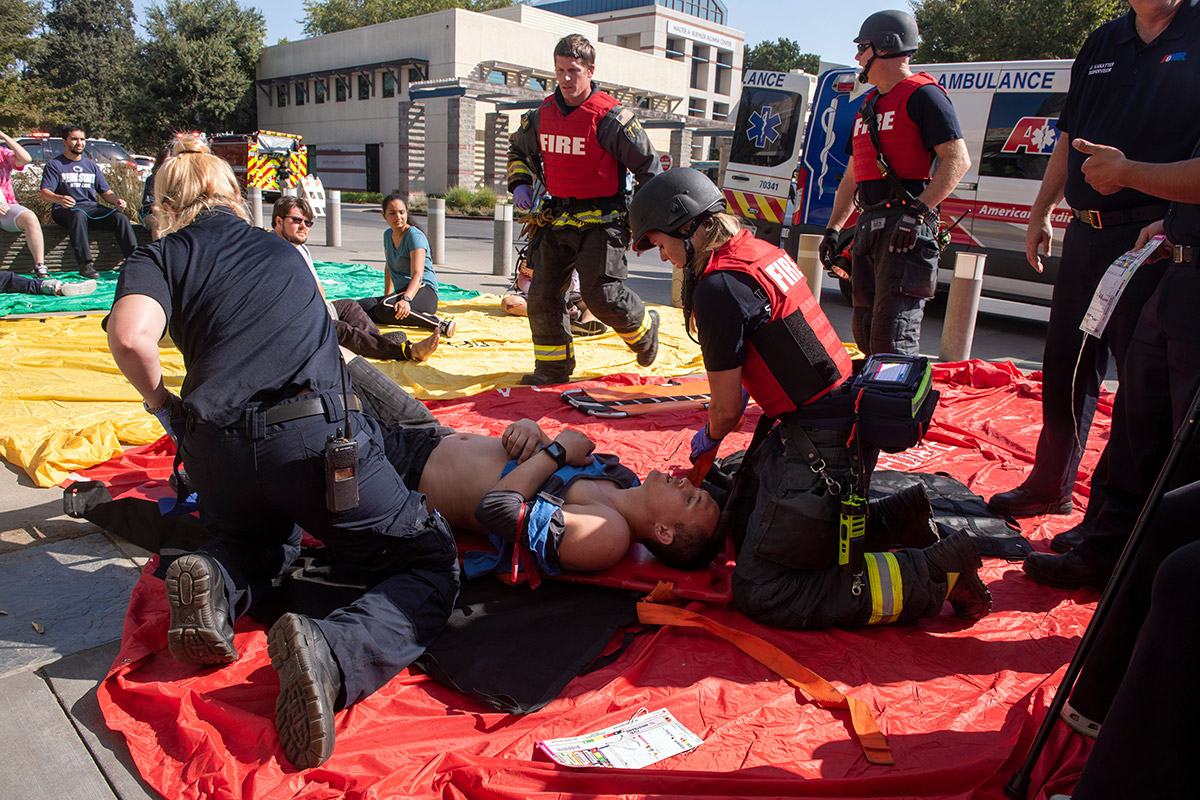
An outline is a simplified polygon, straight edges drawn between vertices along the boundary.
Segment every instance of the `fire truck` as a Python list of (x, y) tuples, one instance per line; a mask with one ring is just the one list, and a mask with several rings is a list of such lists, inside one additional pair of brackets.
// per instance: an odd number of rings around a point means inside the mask
[(265, 200), (272, 202), (279, 197), (282, 188), (295, 188), (308, 173), (307, 150), (301, 136), (271, 131), (261, 130), (244, 134), (227, 133), (215, 135), (208, 139), (213, 153), (231, 165), (240, 185), (244, 188), (254, 186), (263, 190)]

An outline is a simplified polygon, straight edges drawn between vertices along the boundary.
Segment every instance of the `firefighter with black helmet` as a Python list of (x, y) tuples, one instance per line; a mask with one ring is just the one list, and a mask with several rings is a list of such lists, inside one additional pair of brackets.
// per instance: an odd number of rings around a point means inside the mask
[(938, 541), (924, 493), (902, 493), (869, 507), (863, 570), (857, 576), (838, 566), (839, 513), (844, 487), (860, 489), (862, 498), (878, 452), (867, 446), (848, 446), (855, 417), (849, 357), (794, 261), (781, 250), (750, 235), (725, 209), (723, 194), (701, 172), (676, 167), (648, 181), (629, 205), (633, 247), (638, 253), (657, 246), (661, 258), (684, 271), (685, 324), (698, 335), (711, 390), (707, 424), (693, 437), (691, 457), (698, 464), (710, 463), (724, 437), (739, 426), (749, 397), (764, 411), (721, 521), (739, 548), (733, 583), (735, 604), (745, 615), (781, 629), (877, 624), (937, 614), (947, 597), (958, 615), (975, 620), (990, 612), (991, 595), (976, 573), (981, 560), (968, 535), (959, 533)]
[(853, 335), (858, 346), (865, 354), (884, 353), (918, 354), (924, 303), (934, 296), (940, 252), (938, 205), (949, 195), (971, 164), (957, 117), (945, 91), (926, 73), (913, 74), (908, 61), (919, 45), (916, 20), (906, 12), (891, 10), (874, 13), (864, 21), (856, 39), (861, 81), (875, 86), (865, 96), (847, 150), (851, 158), (836, 195), (833, 210), (820, 248), (822, 261), (828, 265), (837, 252), (840, 233), (855, 203), (860, 210), (852, 250)]
[(507, 179), (517, 210), (527, 212), (534, 210), (534, 180), (543, 182), (551, 196), (533, 218), (537, 226), (527, 251), (532, 273), (528, 299), (528, 314), (535, 353), (535, 371), (521, 378), (524, 385), (542, 385), (569, 382), (575, 363), (571, 331), (562, 298), (570, 283), (572, 270), (578, 272), (582, 297), (591, 312), (625, 341), (643, 367), (654, 363), (658, 347), (658, 317), (623, 282), (627, 274), (626, 250), (628, 245), (626, 174), (631, 171), (640, 184), (658, 171), (657, 153), (635, 115), (594, 84), (595, 49), (585, 37), (574, 33), (559, 41), (554, 52), (558, 87), (540, 106), (523, 115), (518, 129), (510, 138)]

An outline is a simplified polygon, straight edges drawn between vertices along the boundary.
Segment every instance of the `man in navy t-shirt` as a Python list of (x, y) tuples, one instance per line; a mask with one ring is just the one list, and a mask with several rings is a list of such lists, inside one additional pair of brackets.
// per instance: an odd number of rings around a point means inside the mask
[[(72, 247), (80, 273), (87, 278), (98, 277), (89, 243), (89, 228), (97, 227), (112, 231), (126, 258), (138, 245), (130, 220), (122, 212), (127, 204), (109, 186), (99, 166), (84, 155), (86, 140), (84, 132), (79, 126), (69, 125), (63, 130), (64, 153), (49, 161), (44, 168), (41, 185), (41, 198), (52, 204), (51, 217), (56, 223), (69, 231)], [(112, 209), (97, 205), (97, 193), (116, 208)]]

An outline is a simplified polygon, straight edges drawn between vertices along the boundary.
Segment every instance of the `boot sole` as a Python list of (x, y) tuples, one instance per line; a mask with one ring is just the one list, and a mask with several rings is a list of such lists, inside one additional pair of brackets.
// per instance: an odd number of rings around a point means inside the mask
[(990, 614), (993, 607), (993, 597), (990, 591), (975, 571), (968, 573), (960, 573), (953, 594), (957, 594), (964, 590), (970, 593), (970, 598), (958, 598), (950, 600), (955, 616), (972, 621), (976, 621)]
[(312, 633), (297, 615), (287, 614), (273, 625), (268, 634), (268, 655), (280, 681), (280, 691), (276, 701), (276, 724), (278, 736), (288, 761), (299, 770), (309, 769), (324, 763), (332, 755), (335, 743), (333, 706), (323, 691), (312, 652)]
[(167, 636), (168, 647), (173, 657), (182, 663), (194, 665), (219, 665), (237, 661), (238, 655), (231, 633), (224, 633), (217, 620), (224, 610), (216, 608), (215, 603), (224, 599), (223, 594), (219, 599), (214, 589), (216, 583), (209, 562), (206, 558), (189, 555), (180, 557), (168, 568), (165, 580), (170, 614), (170, 621)]

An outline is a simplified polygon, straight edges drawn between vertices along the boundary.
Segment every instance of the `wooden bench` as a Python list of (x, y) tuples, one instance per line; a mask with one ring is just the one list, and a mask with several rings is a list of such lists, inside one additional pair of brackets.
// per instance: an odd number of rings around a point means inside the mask
[[(53, 223), (42, 225), (45, 248), (45, 265), (50, 272), (63, 271), (78, 271), (67, 230)], [(32, 274), (34, 263), (26, 245), (24, 234), (0, 231), (0, 268), (17, 272)], [(99, 271), (118, 267), (124, 260), (124, 255), (110, 231), (100, 230), (97, 236), (89, 236), (95, 266)], [(133, 228), (139, 245), (147, 244), (152, 240), (149, 229), (135, 221)]]

